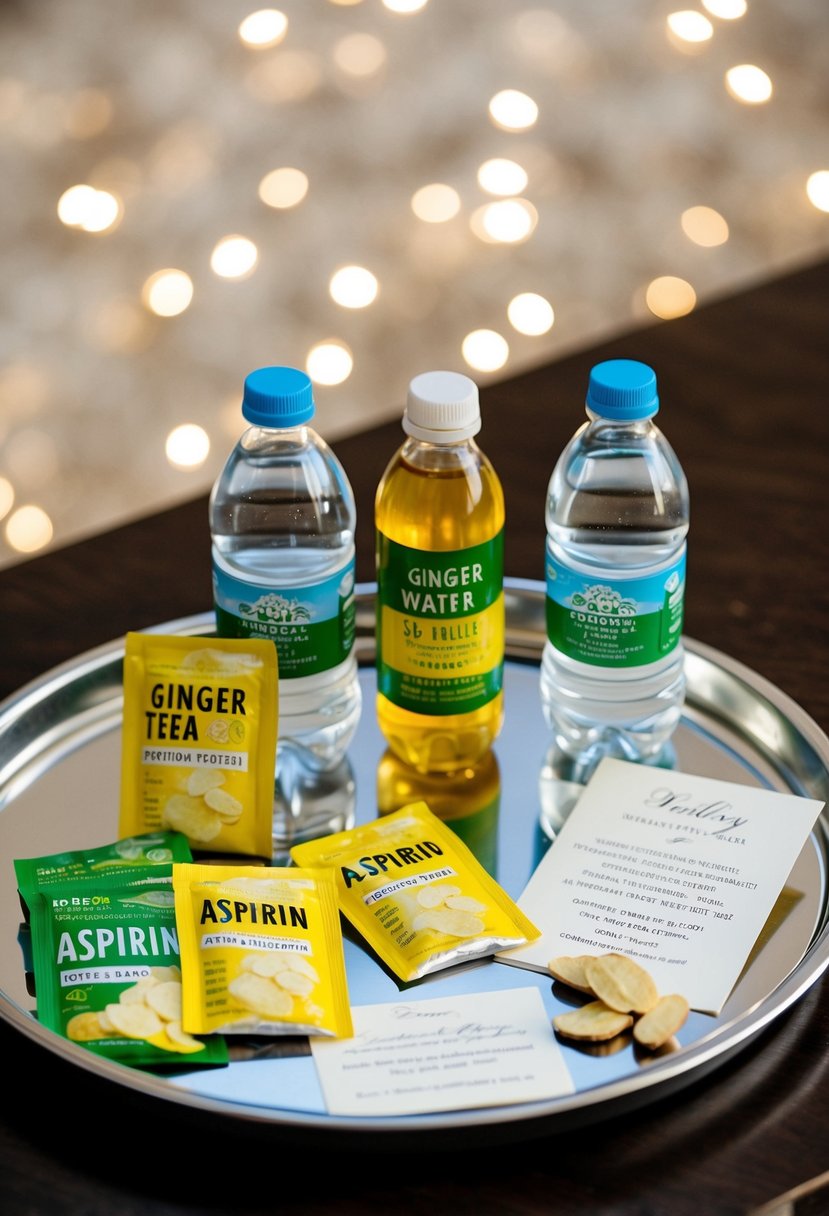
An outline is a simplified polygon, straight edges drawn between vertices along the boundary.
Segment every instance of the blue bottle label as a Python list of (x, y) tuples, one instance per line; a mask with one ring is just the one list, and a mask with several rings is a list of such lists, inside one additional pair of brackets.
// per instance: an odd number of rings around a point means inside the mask
[(572, 569), (548, 554), (546, 560), (546, 622), (549, 641), (562, 653), (578, 661), (597, 666), (622, 669), (647, 665), (663, 658), (675, 649), (680, 640), (683, 625), (686, 555), (684, 550), (676, 563), (646, 577), (602, 579)]
[(213, 592), (218, 636), (271, 638), (276, 644), (280, 679), (312, 676), (331, 669), (348, 659), (354, 646), (356, 605), (354, 597), (355, 564), (353, 560), (330, 578), (314, 584), (281, 590), (262, 587), (237, 579), (213, 564)]

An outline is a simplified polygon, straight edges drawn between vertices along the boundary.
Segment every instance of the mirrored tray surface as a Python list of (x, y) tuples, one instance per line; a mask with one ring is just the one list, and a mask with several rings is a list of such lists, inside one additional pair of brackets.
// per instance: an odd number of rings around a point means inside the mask
[[(12, 860), (112, 842), (117, 836), (121, 730), (123, 639), (117, 639), (47, 673), (0, 704), (0, 1016), (56, 1056), (159, 1101), (179, 1104), (227, 1119), (281, 1127), (303, 1136), (338, 1129), (391, 1137), (487, 1128), (489, 1135), (547, 1132), (605, 1118), (657, 1099), (703, 1076), (749, 1044), (820, 978), (829, 961), (827, 921), (827, 811), (823, 812), (751, 957), (719, 1018), (693, 1012), (677, 1037), (676, 1050), (642, 1061), (630, 1043), (610, 1054), (597, 1045), (561, 1047), (576, 1093), (548, 1101), (396, 1118), (333, 1118), (326, 1113), (307, 1039), (233, 1042), (229, 1067), (165, 1076), (112, 1063), (49, 1031), (36, 1021), (17, 939), (20, 913)], [(313, 815), (317, 833), (376, 818), (379, 811), (423, 797), (460, 835), (509, 894), (517, 899), (551, 840), (540, 824), (542, 776), (549, 740), (538, 699), (538, 666), (544, 639), (544, 586), (539, 583), (508, 578), (504, 729), (486, 762), (453, 784), (408, 773), (388, 757), (374, 714), (374, 585), (358, 586), (358, 651), (364, 703), (360, 726), (346, 763), (321, 783), (288, 771), (276, 811), (288, 832), (298, 811)], [(799, 706), (761, 677), (710, 648), (686, 638), (687, 701), (675, 739), (677, 769), (826, 801), (829, 788), (829, 740)], [(538, 988), (550, 1017), (567, 1009), (546, 976), (490, 960), (452, 969), (405, 988), (406, 1001), (527, 986)], [(345, 946), (351, 1004), (394, 1002), (403, 990), (348, 931)], [(155, 633), (214, 633), (212, 612), (159, 625)]]

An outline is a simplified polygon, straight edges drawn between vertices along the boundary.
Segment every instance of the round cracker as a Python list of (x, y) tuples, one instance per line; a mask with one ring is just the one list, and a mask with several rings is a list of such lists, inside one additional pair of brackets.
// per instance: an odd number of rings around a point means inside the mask
[(686, 1021), (689, 1011), (689, 1004), (685, 997), (678, 994), (670, 994), (660, 997), (654, 1007), (637, 1020), (633, 1030), (634, 1040), (650, 1050), (656, 1050), (670, 1040)]
[(107, 1037), (102, 1027), (98, 1013), (93, 1011), (86, 1011), (74, 1015), (68, 1022), (66, 1026), (66, 1037), (75, 1042), (88, 1042)]
[(277, 985), (294, 995), (302, 997), (306, 997), (313, 991), (315, 984), (311, 978), (296, 971), (286, 969), (277, 973), (273, 978)]
[(213, 768), (200, 768), (195, 770), (188, 776), (186, 784), (187, 793), (192, 796), (201, 796), (210, 790), (220, 786), (224, 783), (225, 775), (221, 769)]
[(163, 826), (182, 833), (190, 840), (197, 843), (206, 843), (212, 841), (222, 829), (222, 820), (201, 798), (197, 799), (185, 794), (176, 794), (169, 797), (163, 809), (162, 822)]
[(601, 1001), (593, 1001), (575, 1010), (554, 1017), (553, 1022), (554, 1029), (564, 1037), (589, 1042), (599, 1042), (612, 1039), (633, 1024), (633, 1017), (610, 1008)]
[(209, 807), (224, 819), (229, 820), (235, 820), (240, 817), (244, 809), (241, 801), (222, 788), (214, 787), (207, 790), (204, 794), (204, 801)]
[(158, 983), (148, 990), (146, 996), (146, 1004), (165, 1022), (180, 1021), (182, 1014), (182, 985), (180, 981), (170, 980)]
[(553, 978), (577, 990), (591, 995), (595, 994), (588, 981), (585, 969), (585, 959), (591, 956), (561, 956), (551, 959), (547, 965), (549, 971)]
[(590, 987), (598, 998), (611, 1008), (621, 1012), (644, 1014), (656, 1005), (659, 995), (658, 990), (649, 972), (633, 960), (622, 954), (610, 953), (596, 957), (586, 957), (584, 964), (585, 974)]
[(146, 1039), (161, 1032), (164, 1028), (163, 1022), (155, 1011), (144, 1004), (113, 1004), (106, 1005), (106, 1014), (118, 1033), (125, 1037), (139, 1039)]
[(256, 975), (249, 971), (242, 972), (229, 982), (228, 991), (243, 1008), (265, 1018), (278, 1019), (283, 1018), (291, 1013), (293, 1008), (293, 998), (290, 993), (279, 987), (270, 979)]

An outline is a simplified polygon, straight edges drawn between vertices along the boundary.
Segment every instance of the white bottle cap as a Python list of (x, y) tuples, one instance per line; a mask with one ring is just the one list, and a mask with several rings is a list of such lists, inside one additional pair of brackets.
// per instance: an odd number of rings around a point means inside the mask
[(469, 438), (481, 429), (479, 397), (477, 385), (467, 376), (449, 371), (432, 371), (415, 376), (410, 382), (402, 425), (405, 432), (414, 438), (430, 442), (454, 442)]

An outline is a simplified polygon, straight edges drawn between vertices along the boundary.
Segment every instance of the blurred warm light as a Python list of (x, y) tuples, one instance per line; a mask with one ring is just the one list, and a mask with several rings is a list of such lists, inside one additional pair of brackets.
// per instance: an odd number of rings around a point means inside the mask
[(678, 40), (683, 43), (697, 44), (705, 42), (711, 39), (713, 35), (713, 25), (704, 14), (694, 10), (682, 10), (671, 13), (666, 19), (669, 33), (673, 40)]
[(769, 100), (772, 95), (773, 88), (771, 80), (767, 73), (757, 66), (749, 64), (742, 64), (730, 68), (725, 75), (726, 86), (730, 94), (737, 100), (746, 104), (762, 104)]
[(713, 16), (723, 20), (734, 20), (743, 16), (747, 10), (747, 0), (702, 0), (703, 7)]
[(192, 469), (203, 465), (210, 451), (210, 440), (206, 432), (201, 426), (194, 424), (181, 424), (170, 431), (165, 442), (165, 454), (169, 464), (182, 469)]
[(713, 247), (721, 245), (727, 241), (729, 236), (729, 228), (727, 222), (721, 214), (712, 208), (700, 205), (686, 209), (681, 215), (681, 226), (686, 236), (695, 243), (704, 247)]
[(335, 46), (333, 52), (334, 61), (341, 70), (355, 77), (369, 77), (380, 71), (387, 61), (387, 53), (385, 47), (378, 37), (368, 34), (356, 33), (342, 38)]
[(330, 3), (343, 7), (352, 6), (362, 3), (362, 0), (330, 0)]
[(481, 329), (470, 332), (462, 341), (462, 354), (468, 365), (475, 370), (483, 372), (496, 371), (504, 366), (509, 356), (509, 346), (501, 334), (489, 329)]
[(192, 301), (193, 293), (193, 282), (185, 271), (169, 268), (157, 271), (148, 278), (143, 285), (141, 295), (142, 301), (149, 310), (159, 316), (168, 317), (176, 316), (185, 311)]
[(6, 540), (10, 547), (20, 553), (33, 553), (45, 547), (51, 542), (53, 535), (53, 525), (47, 513), (41, 508), (35, 505), (24, 505), (17, 509), (9, 516), (5, 529)]
[(646, 302), (649, 309), (654, 315), (662, 319), (670, 319), (682, 316), (692, 311), (696, 303), (696, 294), (693, 288), (687, 281), (675, 276), (661, 276), (651, 281), (646, 290)]
[(526, 171), (518, 162), (503, 158), (494, 158), (485, 162), (479, 167), (477, 177), (479, 186), (488, 193), (495, 195), (506, 196), (520, 194), (526, 187), (529, 178)]
[(815, 208), (825, 212), (829, 212), (829, 170), (820, 170), (811, 174), (807, 180), (806, 189), (807, 196)]
[(538, 107), (534, 100), (523, 92), (513, 89), (506, 89), (493, 96), (489, 103), (489, 113), (494, 123), (503, 129), (516, 131), (528, 129), (534, 125), (538, 116)]
[(110, 124), (113, 114), (113, 105), (108, 95), (99, 89), (86, 88), (80, 90), (69, 99), (65, 115), (65, 128), (68, 135), (72, 138), (80, 140), (90, 139), (104, 131)]
[(457, 215), (461, 205), (461, 200), (456, 190), (450, 186), (442, 183), (432, 183), (419, 189), (411, 199), (411, 206), (415, 215), (424, 222), (433, 223), (443, 223)]
[(154, 332), (146, 311), (147, 305), (141, 306), (130, 297), (114, 297), (97, 302), (86, 318), (83, 331), (85, 339), (92, 347), (121, 354), (136, 354), (146, 349), (152, 341)]
[(378, 294), (378, 281), (374, 274), (366, 268), (354, 264), (340, 268), (332, 277), (329, 284), (330, 295), (334, 301), (344, 307), (355, 309), (361, 309), (373, 303)]
[(346, 344), (335, 340), (329, 340), (317, 344), (309, 351), (306, 360), (306, 370), (310, 378), (316, 383), (328, 386), (338, 385), (347, 379), (353, 368), (353, 359), (351, 351)]
[(299, 204), (306, 196), (309, 186), (308, 178), (304, 172), (296, 168), (286, 166), (275, 169), (266, 174), (260, 182), (258, 192), (260, 199), (269, 206), (278, 209), (289, 209)]
[(9, 512), (14, 502), (15, 493), (11, 482), (6, 478), (0, 475), (0, 519), (3, 519)]
[(396, 13), (407, 14), (417, 12), (426, 7), (428, 0), (382, 0), (383, 6), (389, 10)]
[(211, 269), (220, 277), (230, 279), (241, 279), (250, 274), (255, 267), (258, 259), (258, 251), (256, 245), (246, 237), (238, 235), (230, 235), (219, 241), (214, 248), (210, 260)]
[(508, 318), (513, 327), (522, 334), (528, 336), (539, 336), (550, 331), (554, 322), (554, 311), (548, 300), (539, 294), (528, 292), (516, 295), (510, 302), (507, 309)]
[(114, 194), (104, 190), (99, 190), (87, 184), (78, 184), (66, 190), (59, 199), (57, 209), (59, 219), (67, 226), (81, 229), (91, 233), (100, 233), (112, 229), (121, 219), (121, 204)]
[(4, 443), (4, 462), (9, 473), (20, 484), (24, 484), (29, 488), (41, 486), (53, 481), (60, 472), (60, 456), (56, 440), (44, 430), (34, 424), (17, 430)]
[(320, 58), (313, 52), (282, 50), (278, 54), (257, 63), (245, 76), (245, 85), (258, 100), (272, 104), (301, 101), (311, 96), (321, 83), (323, 74)]
[(486, 204), (475, 211), (470, 219), (470, 226), (474, 234), (482, 240), (492, 243), (503, 243), (516, 244), (527, 240), (535, 230), (538, 218), (536, 208), (525, 199), (509, 198)]
[(281, 11), (274, 9), (261, 9), (251, 13), (239, 24), (238, 31), (240, 39), (245, 45), (254, 49), (263, 49), (278, 45), (285, 37), (288, 25), (287, 17)]

